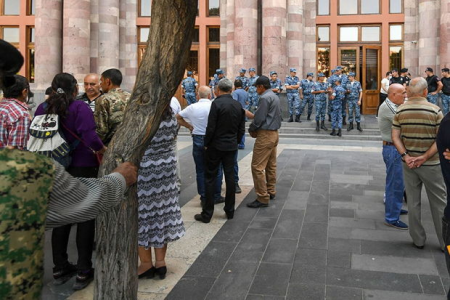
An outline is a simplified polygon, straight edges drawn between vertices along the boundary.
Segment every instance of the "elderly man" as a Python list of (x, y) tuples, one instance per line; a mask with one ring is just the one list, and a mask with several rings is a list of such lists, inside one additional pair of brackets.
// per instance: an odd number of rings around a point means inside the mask
[(403, 169), (404, 180), (408, 202), (409, 215), (409, 231), (415, 247), (423, 250), (426, 240), (426, 233), (421, 221), (421, 196), (422, 184), (424, 184), (429, 200), (433, 221), (441, 248), (444, 249), (444, 243), (442, 237), (442, 220), (446, 196), (446, 192), (435, 141), (443, 115), (439, 107), (427, 101), (426, 97), (428, 93), (427, 82), (424, 78), (418, 77), (411, 80), (408, 92), (408, 102), (399, 107), (394, 117), (392, 131), (392, 141), (404, 160)]
[(404, 86), (400, 84), (392, 84), (388, 89), (388, 96), (380, 107), (378, 117), (378, 122), (383, 141), (383, 148), (382, 153), (386, 168), (385, 203), (385, 224), (394, 228), (402, 230), (407, 230), (408, 226), (400, 220), (400, 215), (402, 210), (404, 187), (402, 168), (402, 161), (400, 155), (392, 142), (391, 134), (392, 130), (392, 122), (398, 107), (403, 104), (406, 96), (406, 91)]
[(94, 73), (89, 73), (91, 74), (86, 75), (84, 79), (84, 85), (85, 93), (81, 95), (77, 98), (77, 100), (81, 100), (88, 104), (92, 111), (94, 112), (95, 110), (95, 105), (96, 101), (102, 94), (102, 93), (100, 89), (100, 80), (99, 75)]
[(204, 140), (205, 152), (205, 170), (206, 200), (203, 205), (201, 214), (195, 215), (195, 220), (205, 223), (209, 223), (213, 215), (214, 209), (214, 187), (221, 162), (222, 163), (225, 175), (226, 187), (225, 205), (224, 210), (228, 219), (234, 218), (235, 202), (235, 183), (234, 170), (235, 156), (238, 149), (238, 145), (245, 131), (245, 113), (240, 103), (233, 99), (231, 95), (233, 85), (230, 79), (224, 78), (218, 82), (217, 96), (211, 106)]
[(249, 132), (252, 137), (256, 139), (254, 146), (251, 167), (255, 190), (257, 199), (247, 205), (248, 207), (253, 208), (268, 207), (269, 201), (275, 199), (276, 193), (276, 167), (277, 147), (279, 138), (278, 134), (278, 130), (281, 126), (281, 117), (280, 100), (272, 91), (269, 78), (265, 76), (260, 76), (255, 83), (257, 92), (260, 96), (260, 105), (255, 113), (253, 121), (249, 128)]

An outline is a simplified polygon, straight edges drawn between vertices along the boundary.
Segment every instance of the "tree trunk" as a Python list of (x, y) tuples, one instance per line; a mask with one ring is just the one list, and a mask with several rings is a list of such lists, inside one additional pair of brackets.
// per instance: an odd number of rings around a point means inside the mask
[[(152, 2), (152, 17), (148, 45), (138, 72), (135, 86), (129, 103), (125, 112), (123, 123), (113, 138), (105, 155), (99, 174), (109, 174), (121, 162), (130, 161), (139, 166), (140, 161), (153, 136), (159, 127), (162, 113), (170, 101), (182, 79), (187, 62), (193, 35), (197, 8), (197, 0), (160, 0)], [(137, 200), (136, 185), (129, 189), (120, 205), (116, 208), (98, 217), (96, 226), (97, 234), (97, 241), (95, 279), (95, 300), (137, 299), (138, 280), (137, 275), (137, 234), (138, 230), (137, 219)]]

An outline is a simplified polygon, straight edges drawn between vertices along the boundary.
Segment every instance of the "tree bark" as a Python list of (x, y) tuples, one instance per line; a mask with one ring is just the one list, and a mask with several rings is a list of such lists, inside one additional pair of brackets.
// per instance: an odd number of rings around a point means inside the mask
[[(197, 0), (160, 0), (152, 2), (152, 19), (147, 49), (137, 75), (136, 83), (131, 97), (126, 109), (123, 122), (113, 138), (106, 153), (98, 175), (110, 174), (120, 162), (130, 161), (139, 166), (140, 161), (153, 136), (159, 127), (162, 113), (170, 101), (182, 79), (187, 62), (193, 35), (197, 8)], [(137, 197), (136, 186), (132, 186), (128, 191), (118, 207), (98, 217), (96, 226), (97, 234), (97, 239), (94, 300), (137, 299), (138, 280), (137, 275), (137, 234), (138, 230), (137, 219)]]

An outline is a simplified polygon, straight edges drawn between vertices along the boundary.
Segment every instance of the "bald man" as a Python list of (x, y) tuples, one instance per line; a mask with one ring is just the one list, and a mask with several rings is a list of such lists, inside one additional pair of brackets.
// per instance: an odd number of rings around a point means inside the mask
[(95, 110), (95, 103), (96, 99), (100, 97), (102, 93), (100, 89), (100, 77), (99, 75), (94, 73), (89, 73), (91, 74), (86, 75), (84, 79), (84, 85), (85, 93), (81, 95), (77, 98), (77, 100), (81, 100), (88, 104), (92, 111), (93, 113)]

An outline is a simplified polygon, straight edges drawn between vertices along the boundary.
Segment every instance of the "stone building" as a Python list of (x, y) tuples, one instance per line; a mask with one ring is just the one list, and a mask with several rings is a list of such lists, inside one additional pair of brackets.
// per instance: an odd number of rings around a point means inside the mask
[[(227, 77), (235, 78), (240, 68), (256, 67), (259, 74), (267, 74), (274, 69), (283, 80), (290, 66), (297, 68), (299, 77), (308, 72), (324, 72), (329, 76), (330, 69), (339, 64), (356, 73), (364, 88), (363, 113), (374, 113), (378, 102), (379, 83), (384, 73), (393, 68), (407, 67), (413, 76), (424, 76), (425, 67), (432, 67), (439, 75), (441, 67), (450, 67), (450, 0), (200, 0), (198, 6), (199, 13), (196, 22), (196, 33), (191, 49), (188, 69), (195, 71), (199, 84), (207, 84), (217, 67), (224, 69)], [(21, 72), (33, 81), (37, 90), (45, 89), (55, 74), (62, 71), (73, 73), (79, 81), (87, 72), (100, 72), (112, 67), (120, 68), (125, 75), (125, 88), (132, 89), (139, 62), (145, 49), (151, 18), (150, 12), (151, 0), (0, 0), (0, 37), (16, 44), (26, 58), (27, 63)]]

